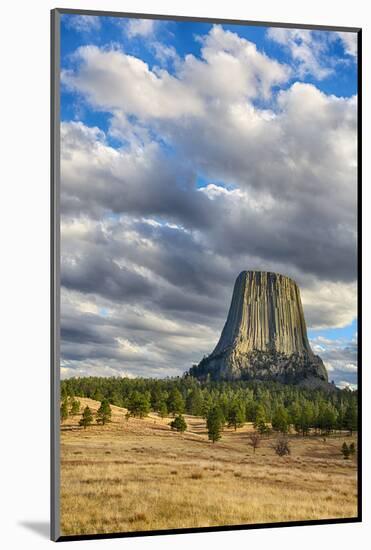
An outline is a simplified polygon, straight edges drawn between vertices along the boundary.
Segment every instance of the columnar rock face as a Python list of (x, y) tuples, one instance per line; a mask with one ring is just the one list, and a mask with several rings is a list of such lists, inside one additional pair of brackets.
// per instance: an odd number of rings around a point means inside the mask
[(256, 271), (243, 271), (236, 280), (227, 320), (218, 343), (211, 355), (203, 359), (199, 365), (194, 367), (190, 371), (192, 375), (202, 379), (209, 375), (212, 379), (249, 379), (253, 378), (275, 380), (285, 383), (301, 384), (310, 387), (329, 387), (326, 370), (321, 359), (312, 352), (309, 344), (299, 288), (293, 280), (280, 274)]

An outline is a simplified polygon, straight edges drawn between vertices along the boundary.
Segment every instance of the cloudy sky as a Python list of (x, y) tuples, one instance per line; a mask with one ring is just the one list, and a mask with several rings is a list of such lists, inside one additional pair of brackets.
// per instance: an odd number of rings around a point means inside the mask
[(293, 277), (300, 286), (312, 349), (324, 359), (330, 378), (342, 387), (357, 384), (356, 250), (357, 118), (356, 34), (234, 25), (63, 15), (61, 33), (61, 224), (62, 376), (178, 376), (213, 350), (225, 322), (235, 278), (241, 270), (258, 269), (278, 272)]

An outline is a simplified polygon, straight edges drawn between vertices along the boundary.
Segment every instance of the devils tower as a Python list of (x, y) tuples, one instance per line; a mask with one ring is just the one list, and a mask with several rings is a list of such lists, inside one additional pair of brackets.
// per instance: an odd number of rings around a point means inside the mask
[(232, 299), (227, 319), (218, 342), (213, 352), (190, 370), (190, 374), (200, 379), (210, 378), (216, 380), (252, 379), (273, 380), (287, 384), (297, 384), (311, 388), (321, 387), (329, 389), (327, 371), (320, 357), (313, 353), (309, 344), (299, 288), (293, 280), (286, 276), (277, 273), (256, 271), (244, 271), (237, 277), (234, 287)]

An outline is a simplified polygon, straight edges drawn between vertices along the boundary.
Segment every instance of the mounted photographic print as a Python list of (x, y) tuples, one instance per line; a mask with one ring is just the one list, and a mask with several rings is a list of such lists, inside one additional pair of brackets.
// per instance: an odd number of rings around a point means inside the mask
[(360, 237), (360, 29), (57, 9), (52, 16), (52, 539), (60, 540), (361, 521), (360, 349), (360, 258), (357, 251)]

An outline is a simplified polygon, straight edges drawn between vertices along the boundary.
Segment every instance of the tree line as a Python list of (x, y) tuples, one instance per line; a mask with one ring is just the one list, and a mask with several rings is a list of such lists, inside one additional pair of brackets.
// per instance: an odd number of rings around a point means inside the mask
[[(345, 389), (328, 393), (320, 389), (313, 390), (271, 382), (244, 381), (218, 382), (214, 381), (200, 382), (191, 376), (174, 378), (158, 379), (134, 378), (104, 378), (96, 377), (72, 378), (61, 381), (61, 393), (62, 407), (66, 399), (72, 400), (79, 396), (89, 398), (128, 409), (128, 415), (141, 418), (154, 411), (164, 418), (172, 414), (174, 418), (184, 413), (205, 418), (210, 432), (215, 431), (215, 442), (219, 437), (223, 426), (227, 425), (235, 429), (247, 422), (252, 422), (260, 435), (271, 429), (284, 434), (293, 429), (304, 436), (312, 432), (328, 434), (336, 430), (353, 432), (357, 430), (357, 414), (358, 408), (357, 393)], [(212, 428), (219, 425), (220, 429)]]

